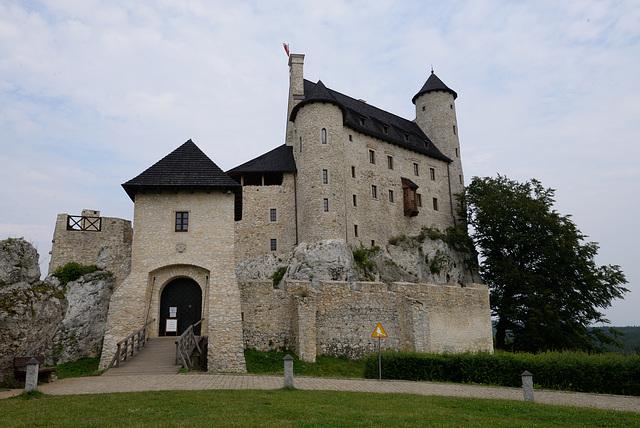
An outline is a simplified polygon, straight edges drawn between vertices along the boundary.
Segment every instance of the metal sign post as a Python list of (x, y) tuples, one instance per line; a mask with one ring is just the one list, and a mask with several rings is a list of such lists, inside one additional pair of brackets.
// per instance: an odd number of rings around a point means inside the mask
[(372, 334), (372, 338), (378, 338), (379, 358), (379, 380), (383, 379), (382, 378), (381, 373), (381, 338), (387, 338), (388, 336), (385, 331), (381, 324), (382, 323), (378, 323)]

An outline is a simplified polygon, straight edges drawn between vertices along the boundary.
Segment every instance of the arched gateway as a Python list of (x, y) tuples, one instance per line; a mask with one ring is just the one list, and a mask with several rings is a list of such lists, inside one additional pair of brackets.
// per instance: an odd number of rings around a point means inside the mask
[[(167, 335), (166, 329), (167, 319), (177, 319), (177, 334), (180, 335), (191, 325), (198, 322), (202, 316), (202, 290), (196, 281), (190, 278), (176, 278), (167, 284), (163, 290), (161, 296), (159, 324), (159, 336)], [(194, 335), (200, 335), (200, 324), (194, 330)], [(170, 331), (169, 335), (176, 334)]]

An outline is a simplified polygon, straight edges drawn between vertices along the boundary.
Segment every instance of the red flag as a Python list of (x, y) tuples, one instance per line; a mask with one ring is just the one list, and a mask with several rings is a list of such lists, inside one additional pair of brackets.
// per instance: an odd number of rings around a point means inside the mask
[(284, 43), (283, 42), (283, 46), (285, 51), (288, 57), (290, 55), (289, 46), (288, 44)]

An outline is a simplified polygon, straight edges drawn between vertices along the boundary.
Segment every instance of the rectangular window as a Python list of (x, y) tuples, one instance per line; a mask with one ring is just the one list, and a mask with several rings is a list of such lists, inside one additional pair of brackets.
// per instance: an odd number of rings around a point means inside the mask
[(462, 175), (459, 175), (459, 181), (461, 185), (463, 184), (463, 180)]
[(371, 185), (371, 192), (372, 198), (377, 199), (377, 186), (375, 185)]
[(418, 207), (422, 207), (422, 199), (421, 194), (416, 194), (416, 198), (417, 204)]
[(394, 201), (394, 197), (393, 190), (389, 190), (388, 193), (389, 198), (389, 202), (393, 203)]
[(389, 128), (388, 126), (384, 125), (382, 125), (382, 129), (384, 134), (388, 134)]
[(433, 209), (436, 211), (438, 211), (438, 200), (437, 198), (433, 198)]
[(354, 233), (355, 237), (358, 237), (358, 225), (354, 225)]
[(453, 134), (456, 135), (456, 127), (457, 126), (453, 125)]
[(273, 238), (271, 239), (270, 240), (270, 250), (273, 251), (277, 251), (277, 239)]
[(270, 221), (272, 222), (276, 222), (277, 220), (277, 209), (275, 208), (270, 208), (269, 213)]
[(417, 176), (419, 175), (419, 167), (418, 163), (413, 163), (413, 167), (414, 175)]
[(455, 153), (456, 157), (459, 157), (459, 149), (457, 148), (455, 148)]
[(374, 247), (375, 247), (375, 240), (371, 240), (371, 246)]
[(375, 152), (373, 150), (369, 150), (369, 161), (371, 164), (375, 164)]
[(176, 212), (175, 221), (175, 231), (178, 232), (184, 232), (188, 231), (188, 223), (189, 213), (187, 212)]
[(321, 131), (321, 143), (323, 144), (327, 144), (327, 132), (326, 128), (322, 128)]
[(351, 135), (350, 133), (348, 139), (349, 137), (349, 141), (353, 141), (352, 137), (352, 133)]
[(322, 172), (322, 180), (323, 184), (328, 184), (328, 171), (327, 169), (323, 169)]
[(355, 195), (351, 195), (353, 196), (353, 206), (356, 207), (357, 205), (357, 195), (353, 194)]
[(430, 168), (430, 176), (431, 180), (435, 180), (435, 168)]
[(356, 177), (356, 173), (355, 166), (351, 166), (351, 174), (352, 178), (355, 178)]
[(409, 139), (410, 135), (406, 133), (404, 135), (404, 140), (407, 142), (409, 142)]
[(388, 162), (388, 169), (393, 169), (393, 157), (391, 156), (387, 156)]
[(329, 200), (326, 198), (324, 198), (323, 201), (323, 211), (328, 212), (329, 210)]

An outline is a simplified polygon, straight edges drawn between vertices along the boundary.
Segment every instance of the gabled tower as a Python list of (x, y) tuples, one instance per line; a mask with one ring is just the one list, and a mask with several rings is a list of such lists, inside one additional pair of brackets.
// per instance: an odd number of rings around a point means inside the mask
[(413, 97), (412, 101), (416, 107), (416, 123), (444, 154), (453, 161), (449, 166), (449, 180), (452, 194), (462, 193), (464, 186), (464, 182), (455, 105), (457, 93), (448, 87), (436, 76), (432, 69), (431, 74), (419, 92)]

